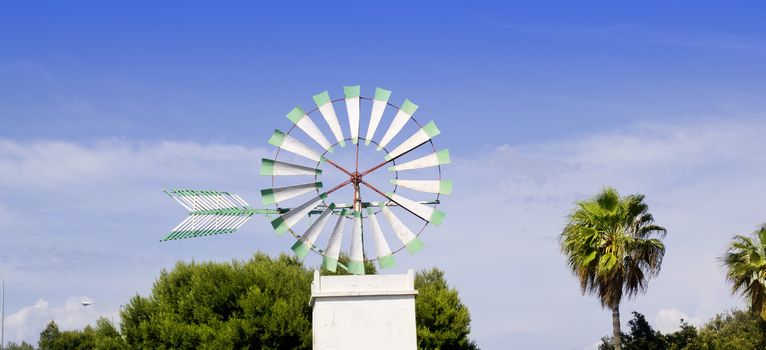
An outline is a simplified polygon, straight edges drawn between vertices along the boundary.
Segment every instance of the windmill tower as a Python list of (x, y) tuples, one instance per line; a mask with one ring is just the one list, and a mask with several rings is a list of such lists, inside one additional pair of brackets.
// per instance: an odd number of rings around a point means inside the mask
[[(375, 261), (382, 270), (396, 265), (394, 255), (405, 250), (413, 254), (425, 247), (420, 237), (429, 224), (440, 226), (446, 214), (437, 209), (443, 195), (452, 194), (452, 181), (442, 179), (442, 166), (450, 162), (449, 151), (436, 149), (432, 139), (441, 132), (433, 121), (421, 125), (413, 116), (419, 107), (406, 98), (400, 106), (388, 102), (392, 92), (377, 87), (373, 97), (362, 97), (360, 86), (345, 86), (343, 98), (332, 99), (327, 91), (313, 96), (315, 107), (307, 111), (300, 107), (293, 108), (287, 115), (290, 125), (287, 131), (275, 130), (268, 142), (276, 148), (274, 158), (262, 159), (260, 174), (272, 177), (272, 187), (261, 190), (263, 204), (274, 209), (254, 209), (238, 195), (226, 192), (177, 189), (165, 191), (189, 211), (189, 216), (162, 240), (173, 240), (234, 232), (256, 214), (272, 216), (271, 225), (279, 237), (289, 232), (295, 240), (291, 249), (303, 260), (311, 251), (320, 255), (322, 269), (334, 272), (340, 267), (355, 276), (323, 276), (317, 271), (313, 282), (311, 303), (314, 309), (314, 349), (352, 349), (364, 344), (365, 348), (396, 349), (415, 349), (414, 274), (365, 276), (364, 261)], [(343, 104), (348, 126), (345, 132), (335, 108)], [(341, 263), (341, 251), (347, 252), (348, 264)], [(361, 135), (364, 122), (366, 133)]]

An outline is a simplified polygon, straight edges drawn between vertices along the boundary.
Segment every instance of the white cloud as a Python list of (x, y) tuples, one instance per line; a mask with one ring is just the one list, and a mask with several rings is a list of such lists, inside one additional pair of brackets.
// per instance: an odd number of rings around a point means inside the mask
[(20, 342), (25, 341), (35, 344), (40, 333), (50, 321), (55, 321), (61, 330), (81, 329), (89, 324), (94, 324), (99, 317), (119, 317), (115, 310), (103, 310), (95, 311), (82, 306), (81, 301), (90, 298), (73, 296), (66, 299), (63, 303), (52, 305), (47, 301), (41, 298), (32, 305), (26, 306), (11, 314), (6, 316), (5, 320), (6, 334), (6, 341)]
[[(555, 241), (574, 202), (590, 197), (606, 185), (614, 186), (622, 193), (643, 193), (658, 223), (669, 229), (665, 242), (668, 249), (660, 276), (650, 282), (647, 294), (624, 302), (621, 308), (623, 325), (628, 322), (632, 309), (651, 316), (670, 304), (695, 316), (690, 321), (706, 320), (718, 312), (741, 305), (740, 300), (729, 295), (723, 273), (716, 259), (732, 234), (749, 231), (766, 219), (759, 203), (766, 193), (762, 174), (766, 172), (766, 147), (761, 140), (766, 128), (765, 121), (707, 120), (696, 125), (645, 124), (632, 126), (623, 131), (566, 141), (531, 145), (504, 145), (482, 154), (457, 159), (445, 174), (455, 179), (455, 196), (445, 199), (445, 207), (449, 214), (442, 228), (424, 239), (441, 252), (426, 251), (433, 264), (445, 268), (451, 281), (456, 283), (473, 313), (474, 334), (483, 342), (517, 348), (539, 348), (541, 343), (547, 348), (580, 347), (611, 333), (609, 312), (600, 308), (595, 298), (580, 295), (577, 283), (567, 272)], [(534, 326), (521, 333), (510, 332), (508, 327), (518, 320)], [(567, 337), (561, 340), (548, 339), (545, 335), (566, 329)], [(463, 252), (458, 260), (448, 252)], [(674, 318), (672, 314), (662, 312), (663, 317)]]
[[(472, 312), (473, 335), (482, 347), (533, 348), (583, 348), (611, 332), (610, 316), (593, 297), (580, 295), (577, 283), (567, 272), (555, 239), (575, 201), (591, 196), (605, 185), (613, 185), (624, 194), (642, 192), (659, 224), (668, 227), (667, 251), (661, 275), (649, 283), (649, 293), (622, 304), (623, 324), (628, 321), (632, 309), (655, 317), (656, 328), (669, 331), (682, 315), (692, 323), (742, 303), (729, 295), (721, 268), (715, 260), (732, 234), (750, 231), (765, 220), (760, 199), (766, 197), (762, 174), (766, 172), (765, 121), (705, 120), (693, 125), (642, 124), (610, 133), (570, 140), (527, 145), (500, 145), (482, 153), (468, 156), (453, 145), (453, 164), (444, 168), (445, 177), (455, 180), (454, 195), (444, 198), (443, 209), (449, 214), (441, 228), (428, 230), (422, 238), (428, 247), (414, 257), (399, 253), (396, 271), (434, 266), (442, 268)], [(225, 237), (157, 244), (159, 237), (183, 217), (183, 211), (159, 191), (168, 187), (199, 187), (237, 191), (252, 203), (258, 203), (257, 189), (268, 187), (269, 181), (258, 175), (259, 158), (267, 153), (264, 149), (229, 145), (176, 142), (140, 143), (105, 141), (87, 145), (63, 142), (18, 142), (0, 140), (0, 201), (9, 206), (0, 227), (4, 248), (0, 253), (0, 260), (8, 262), (3, 273), (21, 295), (35, 295), (47, 300), (62, 300), (71, 295), (94, 295), (109, 304), (119, 305), (136, 293), (146, 294), (161, 268), (169, 268), (179, 259), (228, 261), (261, 250), (274, 254), (288, 251), (288, 238), (275, 238), (266, 220), (254, 219), (242, 232)], [(18, 340), (36, 341), (41, 325), (32, 323)], [(8, 305), (10, 310), (30, 310), (33, 300), (17, 298)], [(315, 266), (317, 257), (310, 257), (307, 262)]]
[(681, 320), (691, 325), (698, 326), (702, 324), (704, 321), (697, 317), (690, 317), (685, 313), (675, 308), (668, 308), (666, 309), (660, 309), (657, 313), (654, 319), (654, 328), (665, 334), (674, 332), (680, 330)]

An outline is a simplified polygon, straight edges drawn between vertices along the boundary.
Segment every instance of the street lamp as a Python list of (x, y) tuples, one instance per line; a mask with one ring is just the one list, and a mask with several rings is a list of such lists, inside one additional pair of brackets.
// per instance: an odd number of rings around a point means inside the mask
[(80, 301), (84, 308), (85, 307), (97, 304), (102, 306), (108, 310), (110, 315), (111, 321), (113, 327), (116, 327), (114, 321), (114, 316), (111, 311), (110, 307), (102, 303), (93, 301)]
[(5, 297), (5, 284), (4, 279), (2, 275), (0, 275), (0, 281), (2, 281), (2, 311), (0, 314), (0, 350), (4, 349), (4, 319)]

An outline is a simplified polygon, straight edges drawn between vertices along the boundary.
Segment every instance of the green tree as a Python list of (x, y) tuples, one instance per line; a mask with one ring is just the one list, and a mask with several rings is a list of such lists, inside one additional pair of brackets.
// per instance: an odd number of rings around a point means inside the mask
[(283, 255), (274, 260), (259, 252), (250, 260), (244, 263), (236, 261), (228, 264), (214, 263), (178, 263), (172, 271), (163, 271), (154, 285), (150, 297), (135, 296), (122, 311), (122, 331), (131, 347), (150, 349), (220, 349), (224, 348), (295, 349), (309, 349), (311, 345), (310, 309), (308, 304), (312, 274), (297, 259)]
[(664, 350), (666, 347), (662, 334), (659, 332), (654, 330), (646, 320), (643, 314), (633, 311), (633, 318), (629, 322), (630, 334), (623, 336), (624, 340), (623, 349), (628, 350)]
[[(217, 349), (243, 348), (266, 349), (311, 349), (311, 310), (308, 304), (313, 276), (313, 270), (306, 269), (299, 260), (283, 255), (275, 260), (259, 252), (251, 260), (226, 263), (179, 263), (170, 271), (162, 271), (149, 296), (134, 296), (122, 311), (122, 325), (120, 333), (106, 320), (99, 320), (95, 328), (87, 327), (76, 335), (87, 335), (92, 348), (101, 349)], [(416, 301), (416, 313), (420, 348), (428, 349), (475, 349), (476, 345), (468, 339), (470, 320), (468, 309), (459, 301), (457, 290), (448, 287), (442, 271), (434, 269), (417, 273), (415, 285), (419, 292)], [(58, 346), (69, 333), (59, 331), (54, 322), (41, 333), (40, 344), (52, 344), (46, 349), (76, 349)], [(375, 266), (370, 262), (365, 262), (366, 273), (375, 274)], [(339, 270), (338, 275), (347, 273)], [(348, 257), (341, 257), (341, 263)]]
[(750, 307), (750, 311), (758, 315), (766, 321), (766, 223), (749, 236), (739, 235), (734, 236), (728, 247), (727, 253), (720, 259), (726, 269), (727, 280), (732, 284), (731, 291), (734, 295), (740, 294), (745, 297)]
[(112, 323), (105, 318), (99, 318), (96, 322), (96, 326), (93, 333), (94, 341), (94, 349), (105, 350), (119, 350), (128, 349), (127, 343)]
[[(682, 319), (680, 321), (680, 330), (669, 334), (665, 335), (658, 331), (654, 330), (646, 320), (643, 314), (633, 311), (633, 317), (629, 322), (630, 333), (621, 335), (623, 350), (698, 350), (697, 346), (692, 344), (697, 340), (697, 329), (687, 323)], [(603, 337), (602, 342), (599, 346), (599, 350), (613, 350), (614, 346), (613, 337)]]
[(442, 270), (434, 269), (417, 272), (415, 279), (415, 288), (419, 291), (416, 300), (416, 317), (418, 344), (418, 349), (477, 349), (475, 342), (471, 341), (468, 336), (470, 332), (470, 314), (466, 306), (459, 301), (458, 291), (448, 286)]
[(737, 310), (717, 315), (699, 330), (699, 335), (689, 346), (683, 349), (694, 350), (716, 350), (720, 349), (733, 350), (747, 350), (766, 349), (766, 323), (758, 316), (750, 312)]
[(30, 344), (24, 341), (21, 342), (23, 343), (18, 344), (14, 342), (8, 342), (3, 349), (8, 350), (34, 350), (34, 347)]
[(666, 349), (671, 350), (699, 350), (699, 348), (694, 344), (698, 336), (698, 332), (696, 328), (682, 319), (681, 320), (680, 330), (666, 335), (663, 338), (666, 345)]
[(648, 279), (659, 273), (665, 248), (661, 240), (652, 236), (664, 237), (666, 231), (663, 227), (655, 225), (653, 217), (648, 211), (643, 195), (638, 194), (621, 197), (614, 188), (607, 188), (590, 200), (578, 202), (577, 208), (570, 214), (568, 222), (560, 236), (561, 249), (573, 274), (578, 278), (583, 294), (588, 293), (598, 297), (602, 306), (611, 309), (612, 315), (614, 349), (622, 350), (621, 341), (619, 305), (623, 297), (631, 298), (647, 289)]
[(40, 334), (39, 345), (39, 350), (87, 350), (96, 348), (94, 332), (93, 327), (87, 326), (82, 330), (60, 331), (57, 324), (52, 320)]

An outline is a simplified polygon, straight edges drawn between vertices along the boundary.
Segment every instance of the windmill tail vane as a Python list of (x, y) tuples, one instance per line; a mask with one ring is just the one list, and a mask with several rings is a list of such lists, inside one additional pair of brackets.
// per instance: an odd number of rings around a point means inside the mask
[(243, 225), (255, 214), (267, 215), (274, 214), (279, 214), (283, 211), (276, 209), (254, 209), (238, 195), (227, 192), (204, 190), (180, 189), (164, 190), (164, 192), (189, 211), (189, 216), (168, 233), (161, 241), (165, 241), (213, 235), (233, 233)]

